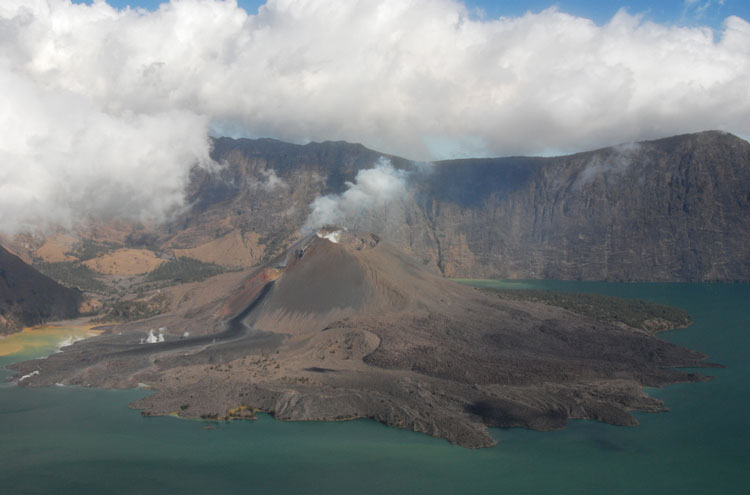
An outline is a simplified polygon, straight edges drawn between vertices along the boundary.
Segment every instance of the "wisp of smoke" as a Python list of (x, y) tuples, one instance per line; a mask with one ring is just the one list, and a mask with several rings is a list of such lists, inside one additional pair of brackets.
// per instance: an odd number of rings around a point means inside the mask
[(354, 182), (346, 182), (347, 190), (340, 194), (327, 195), (316, 198), (310, 206), (312, 210), (302, 229), (304, 233), (308, 233), (327, 225), (333, 225), (348, 229), (356, 229), (361, 227), (360, 223), (371, 215), (386, 207), (388, 203), (405, 195), (407, 191), (408, 172), (394, 168), (390, 160), (381, 157), (372, 168), (360, 170), (356, 176)]
[(642, 147), (639, 143), (628, 143), (613, 147), (609, 155), (605, 157), (595, 154), (589, 163), (587, 163), (576, 179), (573, 185), (575, 189), (579, 189), (595, 179), (605, 174), (610, 178), (614, 178), (627, 172), (629, 168), (633, 165)]
[(256, 189), (262, 189), (263, 191), (271, 193), (279, 189), (287, 188), (288, 184), (280, 177), (276, 173), (274, 169), (270, 169), (266, 170), (261, 170), (262, 179), (258, 180), (252, 179), (250, 185)]

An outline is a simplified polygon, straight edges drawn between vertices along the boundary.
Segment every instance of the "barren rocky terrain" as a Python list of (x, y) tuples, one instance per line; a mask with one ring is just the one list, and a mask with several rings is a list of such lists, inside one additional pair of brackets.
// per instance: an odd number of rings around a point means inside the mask
[(519, 157), (449, 160), (425, 165), (344, 142), (311, 143), (301, 146), (268, 139), (214, 139), (213, 157), (221, 166), (215, 171), (194, 170), (187, 192), (189, 208), (169, 223), (157, 226), (118, 222), (44, 236), (22, 236), (2, 241), (25, 259), (54, 275), (62, 268), (89, 269), (106, 284), (152, 270), (162, 262), (182, 256), (231, 269), (261, 265), (299, 240), (314, 199), (346, 192), (361, 171), (373, 168), (383, 156), (405, 173), (405, 189), (399, 197), (364, 209), (348, 228), (375, 232), (445, 277), (488, 278), (530, 278), (630, 281), (750, 281), (750, 236), (747, 219), (750, 215), (750, 143), (723, 132), (703, 132), (559, 157)]
[[(653, 333), (689, 322), (661, 317), (670, 312), (620, 304), (614, 313), (601, 310), (611, 302), (527, 294), (520, 297), (480, 291), (451, 282), (446, 277), (672, 281), (749, 280), (750, 144), (727, 133), (707, 132), (553, 158), (518, 157), (418, 163), (338, 141), (299, 146), (267, 139), (214, 139), (215, 171), (194, 170), (187, 191), (187, 208), (163, 225), (146, 225), (120, 221), (57, 232), (23, 234), (1, 240), (26, 261), (0, 250), (0, 273), (5, 281), (0, 327), (7, 332), (48, 319), (71, 317), (80, 309), (97, 312), (106, 333), (42, 360), (14, 364), (19, 374), (32, 375), (23, 386), (40, 386), (58, 383), (117, 388), (148, 386), (156, 392), (133, 405), (146, 413), (210, 419), (249, 417), (262, 410), (282, 419), (336, 420), (365, 417), (437, 436), (471, 448), (492, 444), (487, 426), (522, 426), (543, 430), (563, 427), (569, 418), (589, 418), (622, 425), (636, 424), (629, 410), (659, 411), (664, 405), (642, 392), (642, 387), (705, 379), (674, 368), (705, 365), (702, 355), (659, 340)], [(359, 175), (386, 159), (393, 167), (400, 194), (367, 202), (336, 236), (326, 229), (313, 236), (304, 228), (317, 198), (339, 199), (356, 185)], [(34, 269), (69, 287), (63, 288)]]
[[(516, 157), (456, 160), (419, 164), (347, 143), (327, 142), (298, 146), (271, 140), (215, 140), (214, 157), (226, 167), (218, 174), (196, 173), (191, 186), (194, 209), (170, 227), (167, 235), (173, 247), (199, 245), (236, 231), (259, 234), (251, 252), (269, 256), (295, 241), (316, 197), (344, 192), (360, 170), (371, 168), (382, 155), (410, 174), (406, 193), (397, 200), (368, 210), (350, 227), (375, 232), (446, 277), (564, 279), (631, 281), (663, 281), (750, 280), (750, 233), (747, 220), (750, 215), (750, 143), (723, 132), (706, 132), (618, 146), (563, 157)], [(280, 181), (269, 185), (270, 170)]]
[[(391, 425), (433, 435), (470, 448), (493, 445), (487, 426), (521, 426), (541, 430), (563, 428), (569, 418), (588, 418), (621, 425), (637, 424), (629, 410), (660, 411), (664, 404), (644, 394), (642, 387), (705, 379), (700, 375), (681, 372), (674, 367), (707, 365), (700, 354), (657, 339), (647, 331), (597, 320), (538, 302), (508, 300), (448, 281), (374, 234), (341, 233), (338, 243), (316, 235), (305, 237), (283, 254), (253, 270), (223, 274), (195, 284), (186, 284), (164, 291), (172, 303), (168, 313), (146, 320), (111, 326), (100, 336), (77, 343), (48, 358), (11, 365), (19, 375), (33, 375), (21, 383), (25, 386), (64, 384), (118, 388), (148, 386), (156, 392), (132, 404), (144, 414), (174, 414), (190, 418), (219, 419), (247, 418), (262, 410), (284, 420), (339, 420), (368, 417)], [(164, 333), (163, 342), (143, 343), (151, 328)]]

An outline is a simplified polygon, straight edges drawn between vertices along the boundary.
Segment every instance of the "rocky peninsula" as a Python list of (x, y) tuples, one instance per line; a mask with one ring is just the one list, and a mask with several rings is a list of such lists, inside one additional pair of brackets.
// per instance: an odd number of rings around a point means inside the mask
[[(29, 375), (22, 386), (62, 384), (112, 388), (151, 387), (154, 393), (131, 404), (145, 415), (176, 414), (184, 418), (225, 419), (251, 417), (260, 410), (282, 420), (341, 420), (369, 417), (389, 425), (426, 433), (465, 447), (486, 447), (495, 443), (486, 428), (519, 426), (539, 430), (562, 429), (570, 418), (592, 419), (618, 425), (637, 425), (630, 411), (662, 411), (665, 404), (645, 394), (642, 387), (706, 379), (701, 375), (683, 372), (675, 368), (706, 366), (703, 355), (656, 338), (651, 331), (557, 307), (545, 300), (516, 300), (451, 282), (372, 234), (324, 231), (308, 236), (265, 265), (251, 270), (222, 274), (199, 283), (176, 286), (169, 295), (175, 302), (168, 313), (145, 320), (109, 326), (103, 335), (77, 343), (45, 359), (13, 364), (17, 377)], [(149, 329), (159, 329), (160, 338), (145, 344)]]

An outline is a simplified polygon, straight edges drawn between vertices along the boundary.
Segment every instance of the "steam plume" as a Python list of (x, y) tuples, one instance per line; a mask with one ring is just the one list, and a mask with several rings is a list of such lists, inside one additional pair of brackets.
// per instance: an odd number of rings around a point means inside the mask
[(354, 182), (347, 182), (347, 190), (341, 194), (329, 195), (316, 198), (311, 205), (312, 210), (303, 227), (303, 232), (310, 232), (326, 225), (334, 225), (345, 228), (356, 229), (376, 230), (371, 224), (372, 216), (386, 211), (388, 203), (406, 195), (408, 172), (394, 168), (390, 160), (381, 157), (373, 168), (361, 170), (357, 173)]

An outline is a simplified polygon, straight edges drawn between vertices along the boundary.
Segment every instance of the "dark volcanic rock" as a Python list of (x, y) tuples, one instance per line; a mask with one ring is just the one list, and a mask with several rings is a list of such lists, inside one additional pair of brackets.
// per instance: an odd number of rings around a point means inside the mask
[(21, 385), (38, 386), (56, 383), (125, 388), (144, 383), (157, 391), (133, 404), (147, 415), (175, 413), (185, 417), (232, 418), (240, 411), (264, 411), (287, 420), (339, 420), (363, 417), (437, 436), (470, 448), (494, 444), (486, 426), (520, 426), (540, 430), (563, 428), (570, 418), (594, 419), (620, 425), (636, 425), (630, 410), (660, 411), (664, 404), (645, 395), (641, 387), (704, 379), (673, 368), (706, 365), (701, 354), (660, 340), (642, 330), (601, 322), (558, 308), (531, 302), (504, 300), (445, 279), (376, 236), (342, 233), (338, 244), (313, 235), (226, 289), (227, 298), (201, 307), (191, 317), (217, 333), (182, 338), (179, 320), (170, 321), (171, 332), (163, 343), (142, 344), (144, 329), (164, 320), (127, 324), (43, 359), (10, 365), (21, 375), (29, 375)]
[(36, 325), (48, 320), (69, 318), (77, 315), (79, 306), (82, 301), (82, 295), (76, 290), (63, 287), (48, 277), (38, 272), (19, 258), (0, 246), (0, 334), (9, 333), (20, 330), (23, 326)]
[[(355, 228), (374, 231), (448, 277), (584, 279), (663, 281), (750, 280), (750, 143), (723, 132), (706, 132), (552, 158), (519, 157), (442, 161), (411, 175), (409, 195), (384, 209), (371, 212)], [(214, 143), (214, 157), (226, 166), (218, 173), (196, 172), (190, 188), (194, 209), (169, 227), (170, 246), (191, 247), (236, 230), (259, 233), (267, 257), (294, 241), (310, 210), (309, 205), (318, 195), (342, 192), (360, 169), (372, 167), (381, 154), (356, 144), (326, 142), (299, 146), (272, 140), (218, 139)], [(408, 160), (390, 157), (397, 168), (414, 169)], [(268, 180), (271, 173), (284, 182)]]
[(671, 281), (750, 280), (750, 144), (734, 136), (718, 132), (708, 132), (554, 158), (539, 159), (517, 158), (439, 162), (423, 195), (430, 202), (447, 275), (564, 279), (589, 279)]

